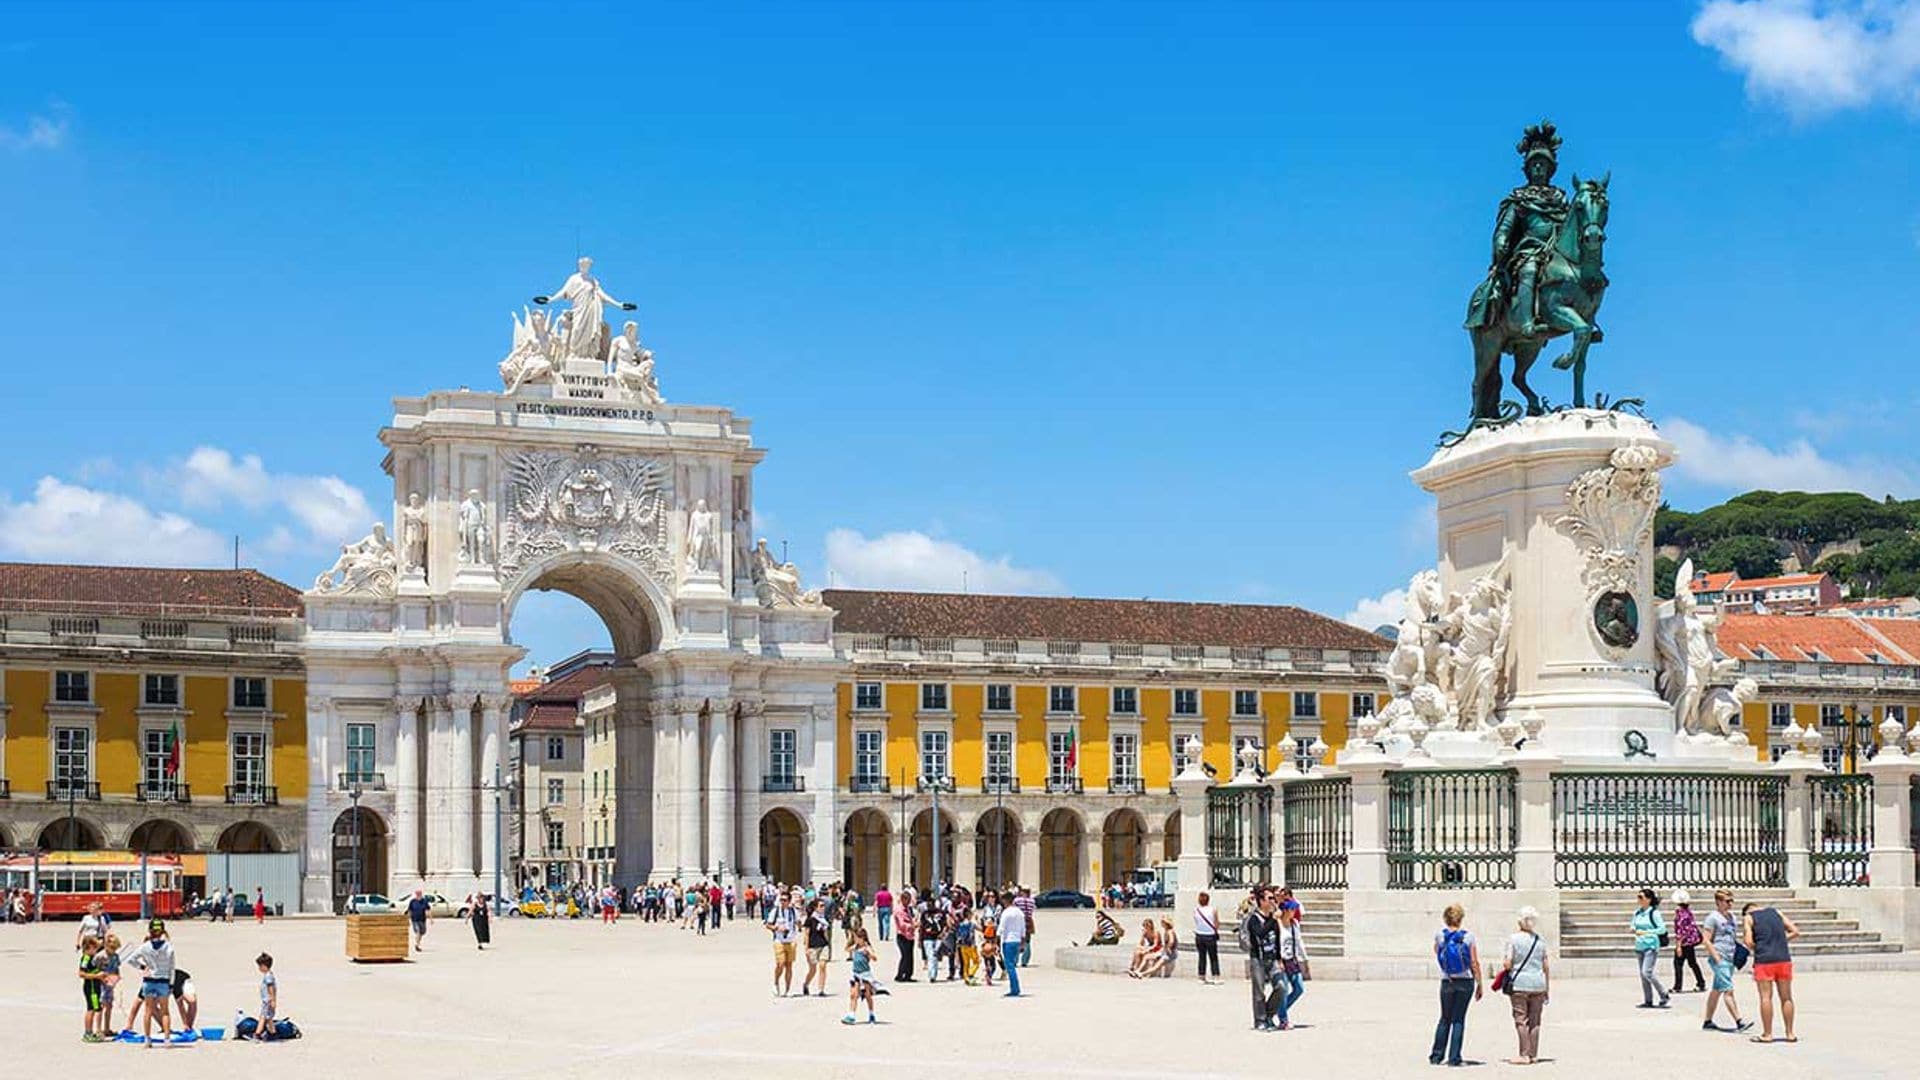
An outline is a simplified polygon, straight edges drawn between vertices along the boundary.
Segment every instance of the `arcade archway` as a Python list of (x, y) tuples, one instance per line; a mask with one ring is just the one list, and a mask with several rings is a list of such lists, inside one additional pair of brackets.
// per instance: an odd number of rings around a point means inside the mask
[(1177, 861), (1181, 853), (1183, 839), (1181, 829), (1181, 814), (1177, 810), (1169, 815), (1166, 821), (1164, 835), (1164, 861), (1171, 863)]
[(913, 818), (910, 830), (910, 866), (908, 870), (909, 879), (917, 890), (924, 890), (931, 887), (936, 875), (944, 882), (952, 882), (954, 877), (955, 823), (951, 814), (943, 810), (939, 813), (938, 830), (938, 859), (936, 864), (934, 814), (930, 808), (922, 811)]
[(843, 879), (847, 885), (867, 897), (872, 897), (883, 883), (897, 888), (899, 882), (887, 882), (889, 846), (892, 831), (884, 814), (874, 808), (862, 808), (849, 815), (843, 831)]
[(806, 883), (806, 837), (804, 825), (792, 810), (777, 808), (766, 813), (760, 821), (760, 871), (767, 880), (783, 884)]
[(1040, 866), (1039, 891), (1043, 892), (1058, 889), (1082, 890), (1081, 867), (1084, 839), (1084, 823), (1078, 814), (1066, 808), (1058, 808), (1049, 812), (1042, 820), (1040, 838)]
[(177, 822), (162, 818), (155, 818), (142, 822), (132, 830), (127, 842), (127, 850), (137, 854), (176, 854), (193, 851), (194, 847), (190, 832)]
[(342, 812), (335, 820), (331, 832), (334, 909), (336, 913), (343, 911), (348, 898), (359, 893), (389, 894), (388, 865), (388, 830), (385, 820), (376, 812), (364, 806)]
[(98, 826), (83, 817), (60, 817), (40, 830), (36, 845), (42, 852), (65, 851), (99, 851), (104, 845), (101, 831)]
[(1125, 881), (1134, 869), (1145, 864), (1146, 832), (1145, 823), (1135, 810), (1121, 809), (1110, 813), (1105, 820), (1102, 831), (1102, 865), (1103, 885)]
[(1003, 808), (995, 808), (982, 813), (976, 825), (975, 836), (978, 882), (966, 884), (999, 890), (1018, 875), (1018, 856), (1021, 830), (1016, 815)]
[(216, 851), (223, 853), (248, 854), (277, 853), (281, 850), (278, 838), (269, 827), (257, 821), (247, 820), (228, 826), (221, 834), (216, 844)]

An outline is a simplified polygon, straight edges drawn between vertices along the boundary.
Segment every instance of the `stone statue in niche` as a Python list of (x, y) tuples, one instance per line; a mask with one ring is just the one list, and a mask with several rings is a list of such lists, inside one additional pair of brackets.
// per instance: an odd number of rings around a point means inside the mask
[(401, 560), (400, 569), (404, 572), (419, 569), (425, 572), (428, 550), (428, 534), (427, 511), (418, 492), (409, 493), (406, 505), (400, 512), (401, 524)]
[(752, 575), (752, 556), (751, 513), (743, 506), (735, 510), (733, 520), (734, 576), (739, 579), (750, 579)]
[(479, 566), (488, 564), (490, 544), (486, 508), (478, 489), (470, 489), (458, 509), (460, 545), (458, 559), (463, 564)]
[(1657, 687), (1663, 699), (1673, 706), (1675, 730), (1697, 734), (1717, 725), (1708, 699), (1710, 688), (1732, 678), (1739, 664), (1720, 651), (1717, 641), (1718, 613), (1701, 609), (1691, 589), (1694, 570), (1691, 559), (1682, 563), (1676, 574), (1673, 600), (1662, 605), (1656, 632)]
[(818, 608), (824, 606), (818, 591), (803, 591), (797, 567), (792, 562), (780, 563), (771, 555), (766, 538), (760, 538), (752, 552), (752, 577), (757, 597), (764, 608)]
[(720, 559), (714, 512), (710, 511), (704, 499), (698, 499), (688, 514), (686, 538), (686, 553), (685, 566), (688, 574), (709, 573), (719, 573)]
[(368, 536), (359, 541), (343, 545), (334, 565), (316, 578), (312, 591), (324, 594), (361, 594), (390, 597), (394, 592), (397, 561), (394, 547), (386, 532), (384, 524), (375, 522)]

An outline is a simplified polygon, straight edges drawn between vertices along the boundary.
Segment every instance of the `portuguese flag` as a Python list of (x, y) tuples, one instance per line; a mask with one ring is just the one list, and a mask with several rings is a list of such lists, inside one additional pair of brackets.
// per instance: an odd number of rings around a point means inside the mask
[(1077, 771), (1077, 733), (1072, 727), (1067, 730), (1068, 739), (1066, 753), (1066, 766), (1069, 771)]
[(181, 770), (182, 760), (182, 735), (180, 723), (177, 717), (174, 721), (169, 741), (169, 754), (166, 766), (166, 775), (170, 778), (177, 777)]

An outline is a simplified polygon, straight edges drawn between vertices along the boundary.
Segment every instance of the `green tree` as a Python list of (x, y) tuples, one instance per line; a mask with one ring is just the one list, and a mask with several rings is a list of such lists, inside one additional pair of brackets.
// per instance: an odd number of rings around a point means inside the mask
[(1716, 540), (1702, 552), (1697, 561), (1698, 567), (1709, 572), (1733, 571), (1742, 579), (1762, 578), (1776, 576), (1782, 567), (1778, 542), (1765, 536), (1739, 535)]
[(1655, 594), (1658, 599), (1671, 599), (1674, 594), (1675, 580), (1679, 566), (1678, 561), (1666, 556), (1656, 556), (1653, 569)]

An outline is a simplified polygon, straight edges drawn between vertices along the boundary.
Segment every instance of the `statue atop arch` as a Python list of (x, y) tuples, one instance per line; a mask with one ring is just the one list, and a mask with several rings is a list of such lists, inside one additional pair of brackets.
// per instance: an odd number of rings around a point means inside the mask
[(637, 305), (614, 298), (592, 273), (593, 259), (581, 256), (576, 269), (556, 292), (532, 297), (534, 308), (511, 314), (514, 328), (510, 350), (498, 367), (506, 393), (512, 394), (529, 384), (546, 383), (554, 386), (556, 396), (597, 398), (620, 397), (648, 405), (663, 404), (655, 376), (653, 353), (640, 342), (638, 323), (628, 319), (617, 335), (604, 319), (608, 308), (631, 313)]

